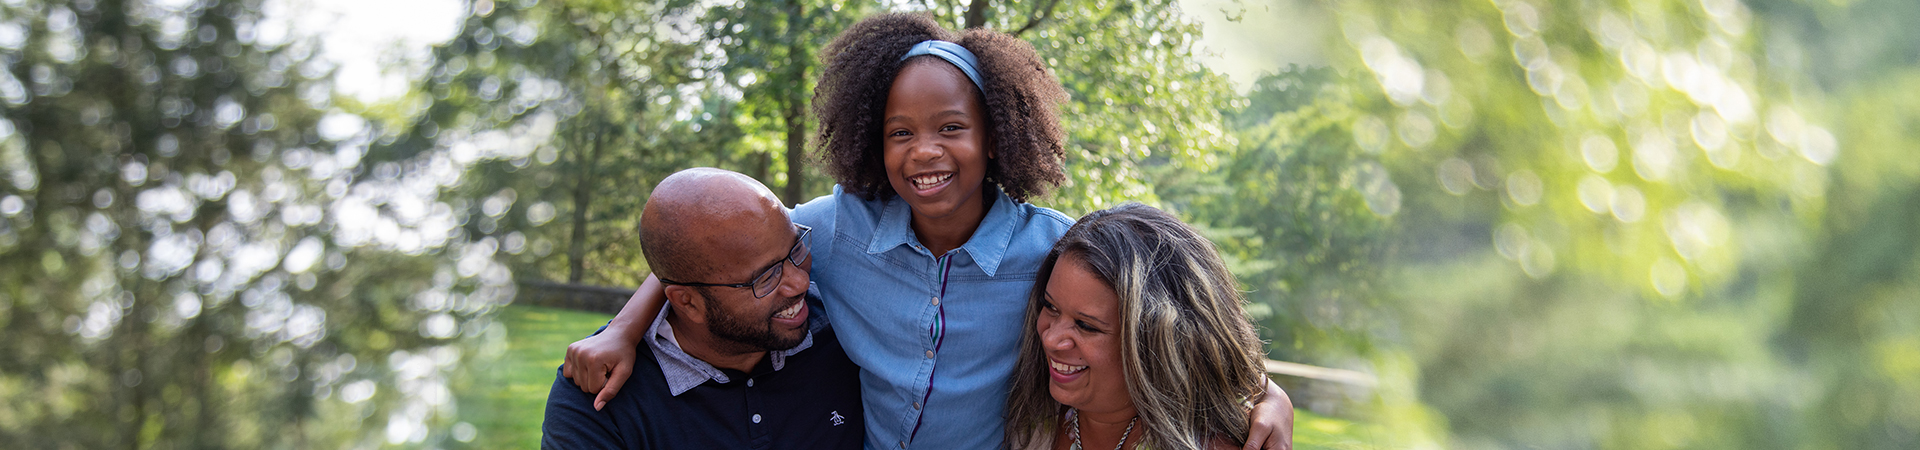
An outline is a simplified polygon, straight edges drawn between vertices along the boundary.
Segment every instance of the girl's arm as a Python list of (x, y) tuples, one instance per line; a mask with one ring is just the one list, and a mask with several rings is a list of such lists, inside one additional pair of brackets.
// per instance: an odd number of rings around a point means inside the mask
[(594, 402), (594, 410), (600, 410), (622, 387), (632, 371), (638, 345), (662, 310), (665, 301), (664, 286), (651, 273), (615, 317), (611, 320), (602, 332), (573, 343), (568, 346), (561, 374), (570, 379), (586, 393), (598, 393)]
[(1243, 450), (1291, 450), (1293, 430), (1293, 406), (1289, 397), (1284, 390), (1268, 379), (1266, 383), (1266, 393), (1261, 402), (1255, 405), (1250, 415), (1251, 423), (1248, 438)]

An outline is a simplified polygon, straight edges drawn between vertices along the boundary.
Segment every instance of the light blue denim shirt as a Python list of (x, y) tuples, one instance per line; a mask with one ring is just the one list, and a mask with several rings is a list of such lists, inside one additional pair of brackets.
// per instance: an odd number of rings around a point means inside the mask
[(866, 416), (868, 449), (986, 449), (1003, 447), (1003, 411), (1020, 338), (1033, 330), (1022, 329), (1027, 298), (1043, 258), (1074, 221), (1057, 211), (1013, 201), (996, 188), (987, 188), (988, 213), (967, 243), (946, 255), (935, 256), (921, 244), (910, 227), (910, 206), (897, 199), (867, 201), (835, 187), (833, 193), (798, 206), (793, 213), (794, 221), (814, 228), (808, 243), (813, 249), (812, 278), (848, 355), (861, 367), (861, 387)]

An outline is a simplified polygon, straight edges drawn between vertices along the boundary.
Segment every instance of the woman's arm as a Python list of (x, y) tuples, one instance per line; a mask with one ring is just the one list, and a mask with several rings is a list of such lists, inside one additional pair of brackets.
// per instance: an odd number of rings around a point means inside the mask
[(1266, 383), (1266, 394), (1259, 404), (1255, 405), (1250, 415), (1251, 423), (1248, 438), (1243, 450), (1292, 450), (1292, 443), (1294, 412), (1290, 398), (1284, 390), (1268, 379)]
[(636, 357), (635, 350), (661, 311), (665, 301), (664, 286), (651, 273), (621, 310), (602, 332), (573, 343), (568, 346), (561, 374), (570, 379), (586, 393), (598, 393), (594, 402), (594, 410), (599, 410), (620, 390), (631, 373)]

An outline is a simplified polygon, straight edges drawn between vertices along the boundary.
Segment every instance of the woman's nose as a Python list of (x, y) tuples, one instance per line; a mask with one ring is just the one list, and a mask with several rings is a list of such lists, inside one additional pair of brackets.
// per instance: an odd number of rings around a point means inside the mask
[(1054, 349), (1065, 350), (1072, 347), (1071, 341), (1062, 326), (1063, 320), (1057, 320), (1047, 326), (1041, 333), (1041, 337), (1044, 345)]

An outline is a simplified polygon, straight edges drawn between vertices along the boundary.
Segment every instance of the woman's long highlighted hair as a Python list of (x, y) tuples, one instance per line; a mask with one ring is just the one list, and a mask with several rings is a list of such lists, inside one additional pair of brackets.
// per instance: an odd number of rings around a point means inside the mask
[(1202, 449), (1218, 437), (1243, 445), (1249, 428), (1247, 401), (1259, 402), (1264, 393), (1263, 346), (1244, 312), (1241, 294), (1213, 245), (1189, 226), (1163, 211), (1134, 202), (1085, 215), (1057, 242), (1042, 265), (1031, 294), (1007, 407), (1007, 442), (1017, 445), (1028, 442), (1037, 433), (1054, 433), (1066, 408), (1049, 394), (1048, 366), (1035, 328), (1045, 290), (1056, 263), (1069, 253), (1117, 294), (1121, 318), (1118, 330), (1127, 390), (1139, 414), (1146, 447), (1162, 450)]

